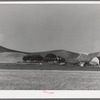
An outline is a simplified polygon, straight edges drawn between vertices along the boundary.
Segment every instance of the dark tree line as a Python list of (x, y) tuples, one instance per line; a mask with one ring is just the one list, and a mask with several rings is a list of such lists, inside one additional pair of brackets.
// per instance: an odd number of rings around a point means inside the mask
[(26, 62), (41, 62), (43, 59), (44, 58), (40, 55), (27, 55), (23, 57), (23, 61)]
[(55, 62), (55, 61), (59, 63), (65, 62), (66, 61), (63, 57), (57, 56), (54, 54), (46, 54), (44, 57), (40, 55), (27, 55), (23, 57), (23, 61), (26, 62), (47, 62), (45, 63), (51, 62)]
[(52, 62), (56, 61), (56, 55), (54, 54), (48, 54), (44, 57), (44, 61), (47, 62)]
[(62, 57), (58, 56), (57, 58), (57, 62), (58, 61), (61, 63), (67, 61)]

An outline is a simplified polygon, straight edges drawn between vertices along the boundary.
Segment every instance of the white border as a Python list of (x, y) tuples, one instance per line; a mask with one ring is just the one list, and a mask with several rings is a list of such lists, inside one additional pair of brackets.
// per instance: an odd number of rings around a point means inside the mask
[[(15, 99), (22, 98), (27, 98), (25, 99), (30, 98), (100, 98), (100, 91), (98, 90), (91, 90), (93, 91), (89, 90), (78, 90), (80, 91), (74, 90), (59, 90), (61, 91), (55, 90), (47, 90), (49, 93), (50, 91), (55, 93), (53, 94), (44, 93), (43, 90), (0, 90), (0, 98), (4, 99), (15, 98)], [(4, 1), (5, 2), (1, 1), (0, 0), (0, 4), (100, 4), (100, 1), (22, 1), (24, 2), (20, 1), (6, 1), (8, 2)]]
[(26, 99), (24, 98), (28, 99), (27, 98), (33, 99), (31, 98), (100, 98), (100, 91), (90, 91), (86, 90), (82, 91), (84, 90), (78, 91), (71, 90), (73, 91), (69, 90), (70, 91), (66, 90), (68, 91), (60, 90), (61, 91), (55, 90), (54, 91), (52, 90), (48, 90), (49, 92), (52, 91), (54, 92), (54, 94), (49, 94), (43, 93), (43, 90), (33, 90), (35, 91), (31, 90), (9, 90), (7, 91), (4, 90), (0, 91), (0, 98), (5, 99), (14, 98), (17, 99), (22, 98)]
[(100, 1), (0, 1), (0, 4), (100, 4)]

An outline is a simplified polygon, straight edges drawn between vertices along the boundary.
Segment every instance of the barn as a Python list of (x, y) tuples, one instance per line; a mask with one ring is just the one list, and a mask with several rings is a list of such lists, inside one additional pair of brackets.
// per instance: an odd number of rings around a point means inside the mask
[(77, 58), (78, 62), (78, 65), (82, 67), (85, 66), (85, 61), (86, 63), (87, 57), (89, 55), (83, 54), (79, 54), (81, 55)]
[(90, 65), (99, 65), (99, 61), (98, 57), (94, 57), (90, 62)]
[(97, 53), (84, 54), (80, 54), (77, 58), (78, 59), (72, 59), (68, 61), (66, 61), (67, 66), (69, 64), (76, 66), (74, 65), (83, 67), (86, 66), (92, 66), (99, 65), (100, 63), (100, 56), (99, 52), (95, 52)]
[(100, 58), (99, 60), (100, 57), (99, 52), (95, 52), (97, 53), (90, 53), (87, 57), (86, 61), (90, 63), (88, 64), (94, 66), (96, 65), (99, 65), (100, 63)]
[(100, 56), (99, 52), (95, 52), (97, 53), (91, 53), (87, 55), (85, 54), (81, 54), (77, 59), (79, 62), (79, 66), (84, 66), (87, 65), (85, 66), (91, 65), (89, 66), (93, 65), (91, 66), (99, 65), (100, 63)]

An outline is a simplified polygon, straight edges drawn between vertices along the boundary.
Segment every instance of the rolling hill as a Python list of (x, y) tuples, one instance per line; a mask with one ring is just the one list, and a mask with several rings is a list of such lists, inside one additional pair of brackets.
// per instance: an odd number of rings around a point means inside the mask
[(45, 56), (47, 54), (52, 53), (56, 55), (56, 56), (60, 56), (66, 59), (67, 60), (71, 59), (75, 59), (81, 54), (72, 52), (69, 51), (61, 50), (56, 50), (41, 52), (26, 52), (14, 50), (10, 49), (0, 46), (0, 63), (14, 63), (21, 62), (22, 61), (22, 57), (25, 55), (29, 54), (36, 55), (34, 54), (39, 54), (43, 56)]
[(55, 56), (60, 56), (66, 59), (66, 61), (72, 62), (83, 61), (89, 61), (94, 57), (96, 56), (100, 58), (100, 52), (91, 53), (89, 54), (77, 53), (69, 51), (63, 50), (55, 50), (40, 52), (27, 52), (14, 50), (6, 48), (2, 46), (0, 46), (0, 63), (13, 63), (22, 62), (23, 61), (22, 57), (23, 59), (23, 56), (30, 54), (30, 55), (34, 55), (39, 54), (44, 57), (46, 54), (50, 54), (51, 53), (57, 55)]
[(0, 46), (0, 63), (14, 63), (22, 61), (22, 57), (27, 54), (28, 54), (28, 53), (20, 51), (10, 49)]
[(6, 48), (2, 46), (0, 46), (0, 53), (9, 52), (13, 52), (24, 53), (28, 54), (28, 52), (19, 51)]

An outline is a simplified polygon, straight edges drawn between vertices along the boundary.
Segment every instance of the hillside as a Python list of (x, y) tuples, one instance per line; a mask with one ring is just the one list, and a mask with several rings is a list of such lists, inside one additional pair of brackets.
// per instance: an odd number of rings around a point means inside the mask
[(6, 48), (2, 46), (0, 46), (0, 53), (9, 52), (13, 52), (24, 53), (28, 54), (28, 52), (19, 51)]
[(9, 49), (1, 46), (0, 47), (0, 63), (14, 63), (22, 61), (22, 57), (27, 54), (29, 53), (25, 52)]
[(25, 54), (24, 53), (12, 52), (2, 52), (4, 53), (0, 53), (0, 63), (13, 63), (22, 62), (22, 58)]
[(12, 63), (21, 62), (22, 61), (22, 57), (25, 55), (29, 54), (36, 55), (34, 54), (39, 54), (43, 56), (45, 56), (47, 54), (52, 53), (56, 55), (56, 56), (60, 56), (66, 59), (66, 60), (75, 59), (80, 55), (80, 54), (68, 51), (62, 50), (56, 50), (41, 52), (34, 52), (34, 53), (19, 51), (10, 49), (0, 46), (0, 63)]
[(60, 56), (66, 59), (66, 61), (72, 62), (83, 61), (90, 61), (94, 56), (95, 58), (95, 56), (100, 58), (100, 52), (91, 53), (89, 54), (77, 53), (69, 51), (63, 50), (55, 50), (40, 52), (27, 52), (14, 50), (10, 49), (0, 46), (0, 63), (13, 63), (22, 62), (23, 60), (22, 59), (24, 55), (29, 55), (27, 54), (34, 55), (39, 54), (44, 57), (46, 54), (50, 54), (51, 53), (57, 55), (55, 56)]
[(82, 54), (69, 51), (63, 50), (55, 50), (40, 52), (27, 52), (14, 50), (10, 49), (0, 46), (0, 63), (13, 63), (22, 62), (22, 59), (24, 55), (29, 55), (27, 54), (34, 55), (39, 54), (44, 57), (46, 54), (50, 54), (51, 53), (57, 55), (55, 56), (60, 56), (64, 58), (68, 61), (72, 62), (83, 61), (90, 61), (94, 56), (95, 58), (95, 56), (100, 58), (100, 52), (98, 52), (87, 54)]

